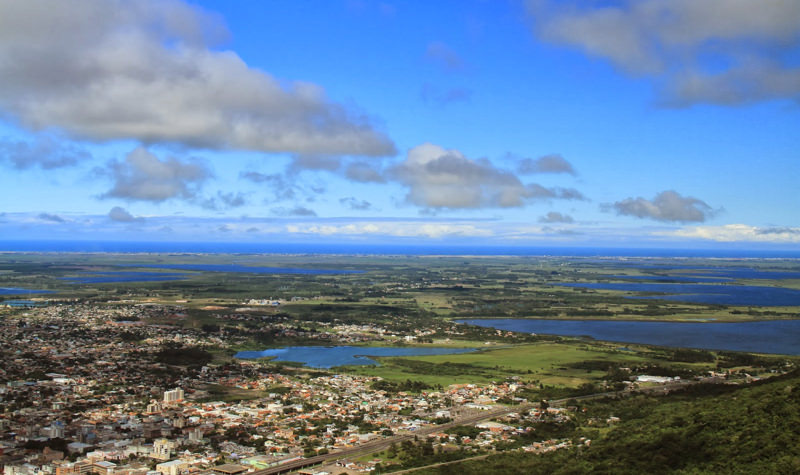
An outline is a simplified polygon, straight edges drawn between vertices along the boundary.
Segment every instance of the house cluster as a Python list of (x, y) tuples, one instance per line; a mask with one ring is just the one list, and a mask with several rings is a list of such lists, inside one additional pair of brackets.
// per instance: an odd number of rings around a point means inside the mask
[[(53, 474), (58, 475), (176, 475), (188, 473), (236, 475), (236, 471), (262, 468), (302, 457), (353, 447), (373, 440), (414, 431), (451, 418), (492, 407), (500, 399), (513, 398), (516, 384), (462, 385), (417, 394), (376, 390), (372, 386), (378, 378), (348, 375), (311, 373), (278, 374), (258, 362), (246, 361), (198, 367), (171, 366), (157, 359), (158, 349), (183, 346), (224, 346), (232, 344), (223, 332), (212, 333), (176, 325), (143, 323), (147, 321), (167, 322), (184, 318), (180, 308), (154, 305), (95, 306), (71, 303), (21, 310), (11, 318), (0, 318), (0, 406), (0, 464), (7, 475)], [(379, 326), (332, 323), (321, 328), (337, 338), (391, 338), (396, 334)], [(501, 439), (507, 431), (489, 428), (486, 433)], [(234, 472), (221, 472), (218, 466), (223, 463)], [(276, 322), (288, 331), (289, 322)]]

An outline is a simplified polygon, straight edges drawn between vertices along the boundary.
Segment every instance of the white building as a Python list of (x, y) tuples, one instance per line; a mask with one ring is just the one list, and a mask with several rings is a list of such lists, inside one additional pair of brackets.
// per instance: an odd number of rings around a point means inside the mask
[(182, 388), (177, 388), (170, 391), (164, 392), (164, 403), (167, 404), (175, 403), (183, 401), (184, 397), (184, 392)]

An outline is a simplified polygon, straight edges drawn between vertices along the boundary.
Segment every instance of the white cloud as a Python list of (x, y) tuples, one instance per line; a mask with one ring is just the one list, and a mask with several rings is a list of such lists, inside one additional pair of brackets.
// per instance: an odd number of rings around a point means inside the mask
[(41, 213), (38, 215), (38, 219), (49, 222), (58, 223), (65, 223), (66, 221), (65, 219), (58, 215), (50, 213)]
[(729, 224), (720, 226), (701, 226), (689, 227), (673, 231), (663, 231), (654, 234), (666, 236), (710, 240), (720, 242), (747, 242), (770, 243), (800, 243), (800, 227), (759, 227), (742, 224)]
[(132, 139), (147, 143), (169, 143), (211, 148), (311, 154), (392, 155), (395, 151), (392, 141), (374, 127), (368, 118), (328, 99), (320, 86), (306, 82), (285, 82), (246, 64), (235, 52), (216, 49), (214, 40), (227, 33), (217, 17), (179, 0), (29, 0), (0, 2), (0, 76), (4, 81), (0, 93), (0, 111), (34, 131), (55, 128), (75, 137), (98, 141)]
[(345, 172), (345, 177), (350, 180), (358, 182), (369, 183), (385, 183), (386, 181), (380, 170), (376, 168), (374, 164), (363, 162), (356, 162), (348, 165)]
[(80, 161), (91, 159), (91, 154), (83, 148), (58, 140), (50, 134), (39, 134), (29, 141), (6, 139), (0, 141), (0, 162), (5, 162), (17, 169), (26, 169), (36, 167), (46, 170), (71, 166), (76, 164)]
[(339, 202), (344, 205), (347, 205), (350, 209), (363, 211), (364, 210), (368, 210), (372, 208), (372, 204), (365, 200), (360, 200), (354, 197), (346, 197), (340, 199)]
[(120, 222), (132, 222), (141, 221), (143, 218), (137, 218), (123, 208), (118, 206), (115, 206), (109, 211), (108, 216), (111, 221)]
[(409, 237), (443, 238), (448, 237), (488, 237), (494, 235), (490, 229), (482, 228), (472, 224), (417, 221), (402, 222), (394, 221), (369, 221), (344, 224), (333, 223), (329, 224), (318, 224), (302, 223), (290, 224), (286, 226), (287, 232), (294, 234), (306, 234), (328, 236), (340, 235), (347, 236), (369, 235), (374, 236)]
[(574, 223), (574, 220), (571, 216), (563, 214), (559, 212), (555, 212), (551, 211), (546, 215), (539, 218), (539, 222), (544, 223)]
[(798, 98), (800, 94), (800, 71), (795, 60), (800, 44), (800, 3), (795, 0), (622, 0), (618, 2), (571, 2), (543, 0), (529, 0), (528, 5), (537, 35), (546, 41), (578, 47), (590, 55), (604, 58), (631, 74), (653, 76), (661, 87), (662, 100), (666, 105), (683, 106), (699, 103), (735, 104), (779, 98)]
[(430, 208), (442, 208), (459, 209), (495, 207), (499, 208), (520, 207), (530, 200), (539, 199), (585, 199), (581, 193), (576, 190), (567, 188), (546, 188), (537, 184), (523, 184), (518, 177), (509, 171), (498, 168), (485, 159), (470, 159), (457, 150), (444, 148), (430, 143), (425, 143), (409, 150), (406, 160), (392, 169), (391, 174), (395, 179), (409, 188), (407, 199), (410, 203)]
[(564, 173), (574, 175), (577, 174), (570, 163), (560, 155), (556, 154), (552, 154), (536, 158), (538, 159), (525, 158), (519, 161), (517, 168), (518, 173), (523, 174), (548, 173)]
[(702, 200), (692, 197), (685, 197), (672, 190), (667, 190), (657, 194), (653, 200), (648, 200), (642, 197), (630, 198), (617, 202), (612, 205), (605, 205), (604, 208), (613, 208), (617, 214), (668, 222), (703, 222), (715, 213), (710, 206)]
[(244, 206), (247, 202), (246, 194), (239, 192), (238, 193), (218, 191), (216, 195), (199, 200), (198, 202), (200, 206), (206, 209), (219, 211)]
[(159, 202), (173, 198), (192, 199), (196, 197), (198, 189), (212, 175), (202, 161), (195, 159), (182, 161), (174, 157), (170, 157), (162, 161), (143, 147), (138, 147), (127, 155), (123, 161), (113, 161), (99, 173), (110, 175), (114, 182), (113, 188), (103, 195), (104, 198), (114, 197), (130, 200), (137, 200)]
[(316, 212), (308, 208), (301, 206), (296, 206), (292, 208), (278, 207), (271, 209), (272, 213), (279, 216), (286, 216), (309, 217), (313, 217), (318, 216)]

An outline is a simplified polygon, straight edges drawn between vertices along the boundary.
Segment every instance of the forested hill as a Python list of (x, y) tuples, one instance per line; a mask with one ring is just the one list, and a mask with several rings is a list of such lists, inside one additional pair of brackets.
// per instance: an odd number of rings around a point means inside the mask
[[(443, 466), (418, 473), (459, 474), (488, 474), (661, 473), (800, 473), (800, 373), (796, 372), (743, 387), (698, 387), (688, 392), (662, 397), (643, 397), (610, 402), (594, 403), (587, 407), (586, 418), (580, 422), (574, 437), (590, 435), (597, 437), (589, 447), (567, 449), (543, 455), (537, 455), (519, 452), (501, 454), (484, 459)], [(599, 419), (612, 414), (622, 419), (603, 435), (587, 423), (590, 418)]]

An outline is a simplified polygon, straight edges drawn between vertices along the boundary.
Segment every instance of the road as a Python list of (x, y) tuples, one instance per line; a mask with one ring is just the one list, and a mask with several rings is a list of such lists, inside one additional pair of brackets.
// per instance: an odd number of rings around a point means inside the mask
[[(338, 459), (355, 457), (386, 450), (393, 444), (398, 444), (404, 441), (446, 430), (457, 426), (474, 424), (486, 420), (517, 412), (524, 412), (538, 405), (538, 404), (527, 403), (513, 406), (506, 406), (465, 416), (448, 423), (421, 428), (412, 433), (393, 436), (388, 438), (365, 443), (357, 446), (326, 454), (298, 460), (277, 466), (253, 472), (248, 475), (272, 475), (285, 473)], [(611, 397), (622, 397), (636, 392), (645, 393), (666, 393), (672, 390), (703, 382), (720, 382), (709, 378), (704, 378), (703, 380), (691, 381), (681, 381), (633, 390), (604, 392), (587, 395), (547, 401), (550, 406), (560, 406), (570, 401), (581, 401)]]
[(285, 473), (302, 468), (327, 462), (337, 459), (353, 457), (386, 450), (393, 444), (398, 444), (404, 441), (446, 430), (457, 426), (474, 424), (481, 421), (498, 417), (515, 412), (523, 412), (529, 410), (534, 404), (523, 404), (514, 406), (506, 406), (495, 409), (474, 414), (460, 418), (448, 423), (416, 429), (413, 433), (398, 435), (370, 442), (331, 453), (298, 460), (277, 466), (253, 472), (248, 475), (269, 475)]

